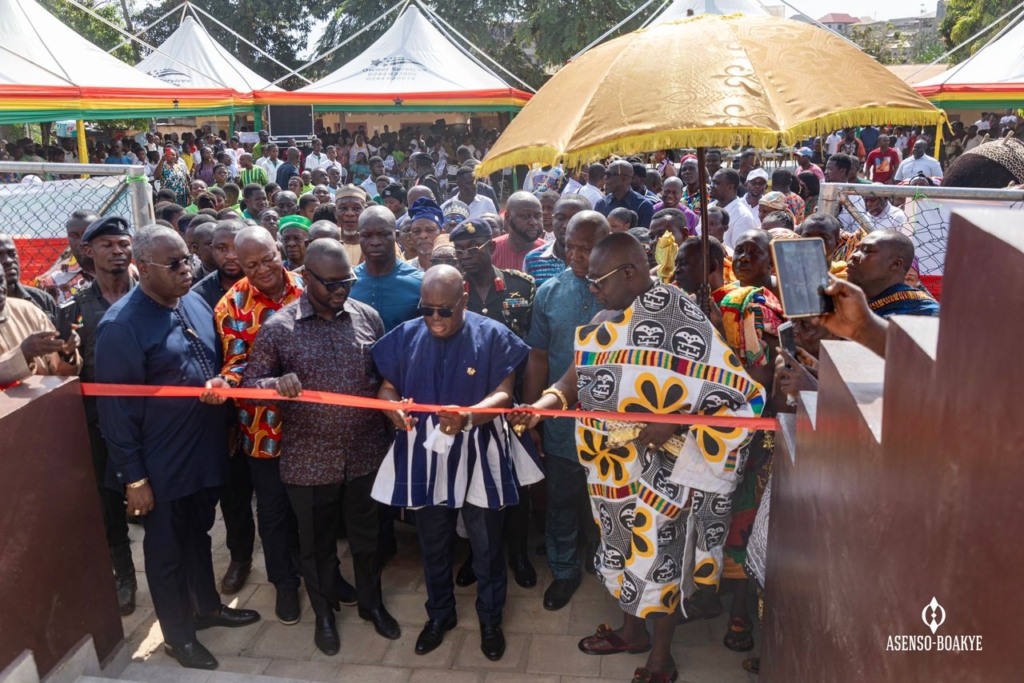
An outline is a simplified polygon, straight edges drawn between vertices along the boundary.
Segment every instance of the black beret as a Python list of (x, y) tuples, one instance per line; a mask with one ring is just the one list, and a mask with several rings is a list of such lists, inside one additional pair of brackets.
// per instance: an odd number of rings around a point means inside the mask
[(125, 218), (118, 216), (106, 216), (95, 221), (90, 224), (82, 235), (82, 241), (87, 242), (94, 238), (107, 235), (120, 235), (131, 236), (130, 226), (128, 222)]
[(383, 199), (390, 198), (394, 198), (404, 203), (407, 197), (407, 193), (403, 185), (399, 183), (390, 183), (384, 190), (381, 195)]
[(490, 238), (492, 235), (492, 229), (489, 222), (480, 218), (471, 218), (461, 222), (450, 231), (449, 239), (453, 242), (463, 239), (471, 239), (479, 237), (485, 237)]

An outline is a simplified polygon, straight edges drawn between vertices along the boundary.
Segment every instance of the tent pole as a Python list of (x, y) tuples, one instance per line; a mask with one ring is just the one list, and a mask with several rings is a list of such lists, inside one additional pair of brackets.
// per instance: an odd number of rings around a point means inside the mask
[[(701, 230), (702, 270), (702, 278), (701, 293), (698, 299), (704, 308), (706, 305), (705, 301), (710, 301), (710, 288), (709, 284), (710, 276), (708, 216), (708, 199), (706, 157), (706, 148), (702, 146), (696, 149), (698, 168), (698, 180), (700, 188), (701, 202), (700, 224)], [(706, 315), (710, 315), (710, 310), (705, 310)]]
[(672, 0), (664, 0), (660, 6), (645, 19), (640, 28), (645, 28), (656, 18), (664, 11), (671, 1)]
[(617, 24), (605, 32), (585, 47), (571, 57), (568, 61), (571, 62), (577, 59), (583, 54), (625, 25), (641, 12), (654, 2), (654, 0), (648, 0), (646, 2)]
[(301, 71), (322, 60), (335, 52), (378, 23), (397, 9), (402, 6), (408, 4), (408, 0), (401, 0), (370, 23), (329, 50), (307, 62), (299, 67), (290, 71), (283, 76), (272, 82), (272, 85), (277, 85), (293, 75), (299, 75)]
[[(181, 3), (150, 24), (133, 33), (133, 37), (139, 37), (161, 22), (175, 12), (183, 7), (185, 3)], [(130, 43), (132, 40), (123, 40), (108, 51), (108, 54), (111, 54), (122, 46)]]
[[(76, 133), (78, 150), (79, 164), (85, 164), (89, 163), (88, 158), (88, 153), (84, 122), (81, 118), (76, 121)], [(82, 178), (87, 178), (87, 175), (83, 175)]]
[(263, 129), (263, 119), (262, 115), (263, 109), (262, 107), (253, 107), (254, 123), (254, 129), (258, 131)]
[[(237, 38), (254, 49), (262, 55), (276, 64), (286, 69), (290, 68), (263, 50), (231, 28), (201, 8), (190, 4), (189, 6), (194, 11), (198, 11)], [(296, 74), (308, 83), (313, 83), (308, 79), (300, 74)]]

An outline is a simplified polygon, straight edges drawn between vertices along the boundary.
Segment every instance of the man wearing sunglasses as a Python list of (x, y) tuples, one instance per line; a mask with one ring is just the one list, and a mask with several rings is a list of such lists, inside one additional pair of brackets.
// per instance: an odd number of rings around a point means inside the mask
[[(609, 412), (609, 420), (576, 421), (577, 453), (586, 470), (594, 518), (600, 520), (601, 540), (596, 567), (603, 584), (617, 600), (625, 618), (616, 631), (605, 625), (579, 643), (579, 650), (591, 655), (650, 652), (644, 667), (636, 672), (637, 679), (667, 681), (677, 679), (676, 665), (670, 650), (682, 594), (692, 595), (697, 584), (715, 586), (721, 578), (722, 546), (708, 547), (710, 539), (720, 538), (728, 528), (731, 495), (743, 469), (751, 434), (750, 430), (642, 422), (642, 413), (758, 417), (764, 406), (764, 389), (752, 379), (697, 305), (676, 287), (652, 282), (643, 248), (631, 234), (618, 232), (602, 239), (591, 253), (586, 283), (608, 314), (575, 331), (575, 359), (566, 373), (531, 405), (537, 409), (568, 409), (579, 404), (583, 410)], [(529, 412), (514, 412), (508, 422), (533, 428), (541, 418)], [(649, 636), (644, 620), (652, 616), (654, 636)], [(633, 413), (637, 421), (625, 419), (621, 413)]]
[[(340, 505), (353, 558), (359, 617), (373, 623), (378, 634), (391, 640), (400, 637), (399, 625), (382, 604), (380, 581), (381, 564), (377, 561), (378, 533), (378, 506), (370, 496), (374, 477), (393, 439), (387, 421), (380, 412), (316, 403), (283, 401), (276, 405), (282, 417), (279, 474), (297, 521), (299, 536), (299, 566), (315, 617), (314, 643), (326, 655), (336, 655), (341, 645), (334, 615), (341, 598), (338, 592), (337, 520)], [(385, 332), (380, 316), (370, 307), (349, 297), (356, 278), (342, 243), (323, 238), (309, 245), (305, 271), (306, 290), (265, 322), (250, 351), (242, 382), (243, 387), (274, 389), (282, 396), (294, 399), (305, 389), (376, 398), (380, 383), (369, 349)], [(377, 208), (393, 217), (386, 207)]]
[(639, 227), (649, 227), (653, 214), (653, 203), (642, 195), (632, 189), (631, 184), (634, 173), (632, 164), (624, 160), (617, 160), (610, 165), (605, 176), (605, 190), (607, 194), (597, 203), (594, 209), (606, 217), (615, 208), (623, 207), (636, 212), (639, 219), (638, 223)]
[[(507, 579), (502, 540), (504, 508), (519, 503), (518, 489), (542, 479), (538, 456), (506, 428), (505, 418), (476, 409), (512, 406), (516, 369), (527, 357), (529, 349), (509, 328), (486, 317), (465, 310), (469, 297), (462, 274), (448, 265), (432, 267), (424, 277), (418, 319), (405, 322), (380, 340), (372, 350), (373, 360), (384, 379), (377, 397), (395, 402), (395, 409), (387, 414), (395, 427), (395, 444), (379, 469), (372, 496), (381, 503), (415, 509), (428, 597), (426, 606), (429, 619), (417, 639), (415, 653), (424, 655), (440, 646), (446, 632), (457, 625), (453, 577), (455, 528), (460, 509), (474, 555), (474, 571), (478, 581), (477, 614), (480, 623), (481, 651), (491, 660), (500, 659), (506, 647), (501, 625), (507, 590)], [(403, 400), (446, 406), (440, 413), (407, 410)], [(459, 412), (455, 406), (472, 406)]]
[[(108, 481), (126, 492), (128, 513), (142, 517), (146, 533), (143, 547), (147, 580), (168, 653), (186, 668), (215, 669), (219, 663), (196, 638), (196, 631), (213, 626), (239, 627), (256, 622), (261, 617), (256, 611), (232, 609), (222, 604), (214, 579), (210, 532), (215, 520), (215, 509), (228, 464), (227, 423), (222, 398), (207, 393), (201, 401), (179, 398), (101, 397), (97, 399), (101, 430), (109, 450)], [(139, 230), (132, 245), (140, 276), (139, 285), (112, 305), (98, 326), (96, 341), (96, 382), (137, 385), (203, 386), (221, 371), (221, 355), (211, 310), (198, 294), (190, 291), (191, 273), (186, 243), (174, 229), (149, 225)]]

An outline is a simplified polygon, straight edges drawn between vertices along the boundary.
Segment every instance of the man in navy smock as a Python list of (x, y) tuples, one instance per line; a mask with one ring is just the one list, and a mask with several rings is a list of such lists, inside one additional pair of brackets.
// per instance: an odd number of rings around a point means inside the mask
[[(208, 393), (202, 399), (147, 397), (99, 397), (98, 403), (101, 431), (109, 447), (108, 480), (125, 491), (129, 513), (142, 517), (146, 533), (143, 546), (147, 579), (168, 654), (187, 668), (215, 669), (219, 663), (196, 638), (196, 631), (213, 626), (242, 627), (260, 620), (256, 611), (231, 609), (221, 603), (214, 578), (210, 535), (228, 456), (224, 399)], [(176, 230), (152, 225), (139, 230), (133, 245), (139, 273), (139, 285), (110, 308), (98, 326), (96, 342), (96, 381), (113, 384), (203, 387), (221, 368), (220, 348), (210, 307), (191, 288), (189, 252)]]
[[(407, 412), (399, 405), (388, 414), (398, 431), (393, 445), (379, 468), (372, 495), (379, 503), (415, 509), (426, 583), (428, 621), (416, 641), (416, 654), (425, 654), (440, 646), (445, 632), (456, 626), (456, 607), (452, 574), (457, 517), (461, 510), (473, 553), (473, 568), (479, 582), (476, 606), (481, 630), (481, 650), (490, 660), (500, 659), (506, 647), (500, 626), (507, 593), (507, 577), (503, 549), (503, 507), (518, 504), (518, 488), (543, 479), (538, 456), (527, 448), (507, 427), (503, 416), (475, 411), (480, 408), (511, 407), (516, 368), (528, 357), (529, 349), (507, 326), (466, 310), (468, 298), (461, 273), (449, 265), (431, 267), (424, 276), (418, 318), (403, 323), (379, 340), (372, 349), (374, 362), (383, 380), (377, 397), (393, 401), (408, 399), (424, 404), (444, 405), (454, 410), (436, 413)], [(458, 405), (469, 406), (470, 410), (456, 411)]]

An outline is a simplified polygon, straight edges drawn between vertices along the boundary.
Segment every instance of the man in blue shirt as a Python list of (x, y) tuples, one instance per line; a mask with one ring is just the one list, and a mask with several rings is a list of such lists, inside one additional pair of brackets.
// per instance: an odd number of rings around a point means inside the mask
[[(576, 328), (589, 323), (602, 308), (587, 286), (590, 253), (595, 243), (611, 233), (606, 218), (595, 211), (585, 210), (577, 213), (569, 220), (565, 238), (565, 250), (568, 268), (539, 288), (534, 301), (533, 321), (526, 341), (531, 349), (524, 381), (524, 403), (531, 403), (539, 399), (541, 391), (563, 376), (573, 361)], [(567, 605), (580, 582), (580, 562), (577, 551), (577, 532), (581, 525), (592, 529), (592, 524), (580, 514), (588, 500), (586, 469), (578, 461), (573, 420), (569, 418), (549, 419), (542, 424), (546, 471), (548, 503), (545, 526), (546, 554), (554, 579), (544, 594), (544, 609), (557, 610)]]
[(564, 195), (554, 206), (552, 221), (552, 230), (554, 237), (552, 241), (528, 253), (524, 260), (523, 270), (533, 277), (537, 287), (566, 270), (565, 234), (568, 222), (576, 213), (593, 208), (589, 200), (581, 194)]
[[(108, 482), (126, 494), (129, 513), (142, 517), (146, 533), (143, 546), (146, 574), (167, 653), (187, 668), (214, 669), (219, 663), (196, 638), (196, 631), (213, 626), (245, 626), (261, 619), (256, 611), (231, 609), (222, 604), (214, 578), (210, 535), (228, 457), (224, 400), (207, 393), (202, 402), (187, 398), (100, 397), (97, 402), (101, 431), (109, 447)], [(189, 253), (182, 238), (171, 228), (151, 225), (140, 230), (133, 245), (139, 271), (139, 286), (111, 306), (96, 330), (96, 382), (112, 384), (203, 387), (215, 378), (221, 366), (220, 348), (210, 307), (190, 287)]]
[(606, 217), (613, 209), (621, 207), (627, 208), (637, 213), (639, 219), (638, 226), (649, 228), (653, 213), (653, 204), (643, 196), (632, 189), (631, 184), (634, 173), (632, 164), (623, 160), (612, 162), (605, 176), (605, 189), (609, 193), (595, 205), (595, 210)]
[(406, 321), (418, 317), (418, 306), (423, 272), (413, 265), (398, 260), (396, 252), (396, 221), (393, 213), (385, 207), (372, 204), (360, 214), (358, 221), (359, 241), (364, 260), (354, 271), (358, 279), (351, 289), (351, 297), (374, 308), (382, 318), (386, 333)]
[(134, 163), (131, 157), (124, 154), (121, 142), (119, 141), (114, 141), (111, 146), (109, 153), (104, 163), (116, 165), (131, 165)]

